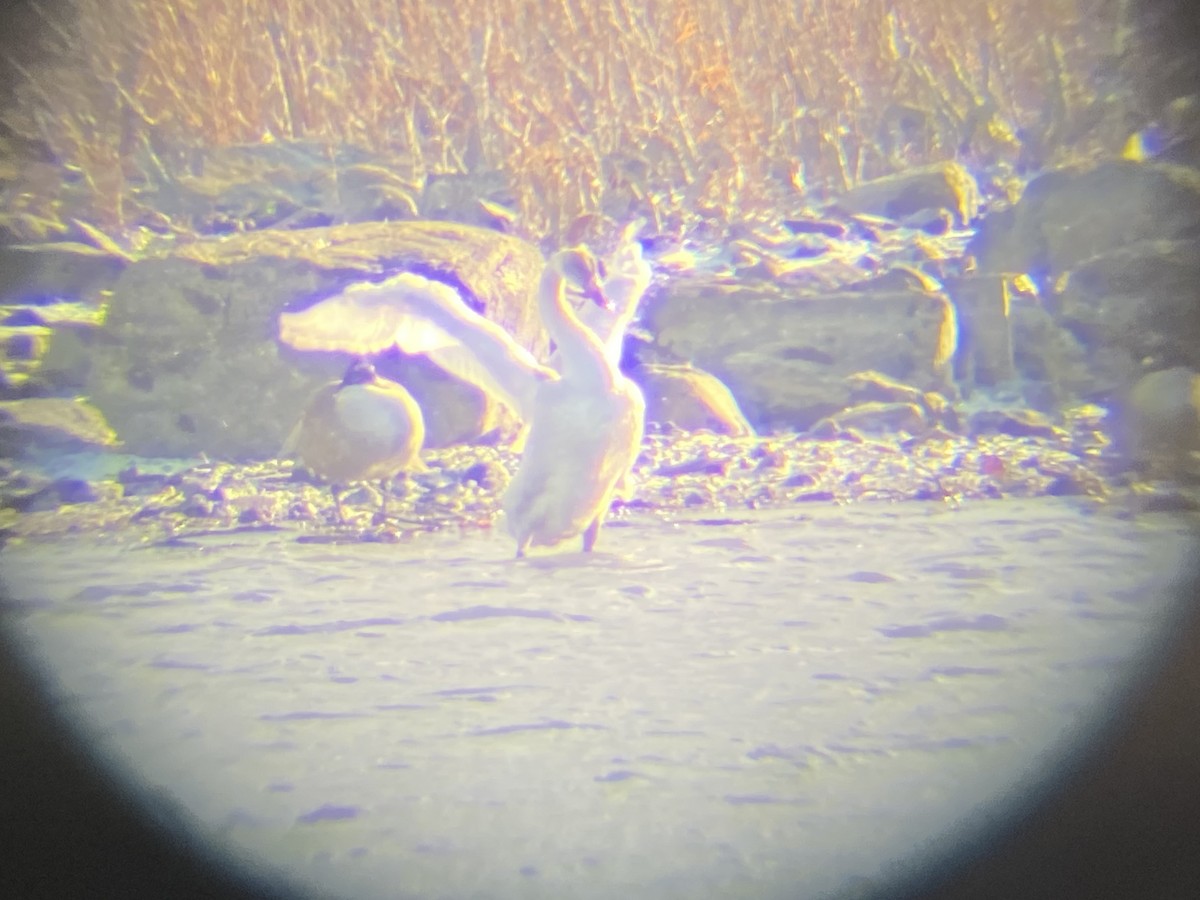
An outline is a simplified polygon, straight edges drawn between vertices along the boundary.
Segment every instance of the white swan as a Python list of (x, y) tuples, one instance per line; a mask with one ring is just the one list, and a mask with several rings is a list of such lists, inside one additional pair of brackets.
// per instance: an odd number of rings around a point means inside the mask
[(380, 478), (383, 482), (383, 516), (387, 510), (388, 482), (401, 471), (420, 471), (426, 469), (419, 456), (424, 442), (425, 428), (421, 409), (408, 391), (398, 383), (379, 377), (372, 366), (364, 362), (354, 362), (342, 378), (319, 389), (311, 398), (302, 416), (284, 444), (284, 455), (295, 455), (302, 464), (330, 484), (339, 522), (346, 522), (338, 488), (353, 482)]
[(516, 539), (518, 558), (532, 545), (553, 545), (582, 534), (584, 552), (592, 551), (618, 486), (628, 477), (639, 451), (643, 433), (645, 405), (640, 389), (619, 370), (620, 341), (611, 334), (607, 342), (580, 322), (567, 301), (565, 277), (573, 273), (591, 294), (603, 296), (596, 281), (596, 260), (588, 252), (576, 249), (557, 252), (545, 269), (538, 292), (539, 313), (556, 346), (561, 375), (542, 378), (536, 388), (534, 413), (520, 465), (502, 500), (508, 531)]
[(339, 351), (366, 356), (395, 347), (410, 355), (423, 354), (444, 370), (496, 397), (525, 421), (532, 417), (537, 381), (549, 371), (500, 326), (471, 309), (452, 286), (411, 273), (403, 273), (381, 282), (359, 282), (305, 310), (280, 314), (280, 340), (299, 350)]
[[(280, 340), (296, 348), (371, 353), (397, 346), (406, 353), (423, 353), (448, 372), (487, 391), (510, 407), (530, 428), (520, 466), (502, 501), (509, 530), (517, 540), (519, 557), (532, 545), (551, 545), (582, 533), (584, 550), (592, 550), (617, 487), (627, 479), (642, 439), (644, 401), (639, 390), (618, 368), (624, 333), (651, 276), (631, 229), (627, 230), (612, 261), (612, 274), (601, 283), (597, 259), (584, 249), (561, 250), (548, 261), (538, 289), (539, 312), (556, 348), (551, 367), (541, 365), (502, 328), (471, 310), (451, 287), (407, 272), (377, 284), (360, 283), (303, 311), (281, 315)], [(584, 304), (585, 325), (566, 300), (567, 283), (580, 286), (596, 305)]]
[[(608, 261), (600, 287), (607, 304), (584, 304), (578, 311), (579, 318), (600, 340), (611, 365), (619, 366), (626, 332), (636, 313), (641, 299), (650, 285), (652, 272), (642, 253), (641, 245), (636, 239), (637, 232), (646, 224), (641, 220), (636, 220), (622, 231), (617, 247)], [(557, 352), (551, 356), (550, 365), (560, 371)]]
[[(451, 285), (406, 272), (380, 282), (358, 282), (302, 311), (280, 314), (280, 341), (299, 350), (339, 351), (366, 356), (396, 347), (408, 355), (424, 355), (447, 372), (479, 388), (506, 405), (522, 422), (532, 422), (537, 385), (548, 376), (547, 370), (561, 371), (560, 352), (553, 353), (547, 366), (540, 363), (503, 328), (470, 308)], [(626, 228), (599, 288), (607, 303), (584, 303), (578, 317), (599, 339), (612, 366), (618, 366), (625, 333), (650, 282), (651, 272), (634, 237), (641, 221)]]

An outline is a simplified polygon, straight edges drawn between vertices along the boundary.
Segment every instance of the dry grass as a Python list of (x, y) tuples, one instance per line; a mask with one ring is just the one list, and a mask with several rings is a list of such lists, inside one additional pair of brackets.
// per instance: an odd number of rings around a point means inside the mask
[(1044, 139), (1051, 149), (1088, 141), (1079, 126), (1097, 101), (1087, 84), (1111, 43), (1114, 26), (1070, 0), (737, 0), (174, 0), (72, 0), (73, 21), (47, 20), (42, 32), (50, 61), (29, 72), (3, 118), (12, 130), (43, 141), (87, 183), (97, 223), (111, 230), (126, 225), (127, 185), (160, 164), (170, 170), (181, 148), (302, 139), (387, 153), (415, 193), (430, 174), (502, 169), (510, 179), (526, 234), (553, 240), (583, 214), (648, 215), (667, 227), (756, 216), (805, 191), (833, 190), (904, 167), (951, 158), (962, 148), (979, 162), (1018, 152), (1017, 128)]

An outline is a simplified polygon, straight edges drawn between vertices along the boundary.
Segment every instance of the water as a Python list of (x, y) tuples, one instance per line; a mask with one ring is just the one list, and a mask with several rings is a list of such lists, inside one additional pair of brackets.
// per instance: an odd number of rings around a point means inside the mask
[(403, 545), (302, 543), (289, 532), (244, 533), (149, 547), (122, 547), (81, 539), (9, 547), (0, 556), (10, 593), (22, 604), (13, 619), (84, 738), (159, 801), (178, 809), (211, 841), (323, 893), (367, 897), (590, 897), (806, 896), (870, 885), (1000, 819), (1086, 740), (1172, 619), (1166, 590), (1190, 542), (1182, 523), (1162, 515), (1128, 519), (1072, 501), (1050, 499), (966, 504), (819, 506), (751, 513), (736, 521), (631, 519), (607, 529), (597, 554), (562, 553), (515, 561), (502, 534), (432, 534)]

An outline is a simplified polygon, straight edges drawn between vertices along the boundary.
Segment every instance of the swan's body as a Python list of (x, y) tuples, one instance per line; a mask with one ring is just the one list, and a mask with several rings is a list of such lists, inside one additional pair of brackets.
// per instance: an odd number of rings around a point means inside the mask
[(384, 510), (386, 514), (387, 483), (400, 472), (425, 469), (419, 455), (423, 445), (425, 429), (422, 413), (414, 398), (398, 383), (379, 377), (369, 364), (358, 362), (351, 365), (342, 380), (325, 385), (314, 394), (283, 448), (285, 453), (296, 456), (302, 464), (330, 484), (339, 520), (344, 521), (344, 513), (338, 491), (340, 487), (354, 482), (378, 479), (384, 482)]
[(531, 545), (553, 545), (582, 533), (585, 552), (593, 547), (616, 490), (632, 468), (640, 448), (644, 422), (644, 400), (638, 387), (621, 373), (613, 357), (619, 356), (619, 341), (615, 350), (579, 321), (566, 300), (566, 279), (573, 268), (589, 272), (594, 283), (585, 286), (599, 292), (594, 282), (594, 259), (577, 249), (557, 253), (548, 264), (539, 288), (539, 313), (557, 348), (560, 377), (543, 379), (537, 388), (534, 413), (519, 467), (502, 500), (509, 532), (517, 541), (517, 556), (522, 556)]
[[(529, 427), (520, 466), (502, 500), (510, 533), (516, 538), (519, 557), (532, 545), (551, 545), (582, 534), (584, 549), (591, 551), (617, 488), (627, 477), (641, 445), (645, 406), (640, 390), (618, 370), (624, 333), (649, 282), (650, 272), (629, 232), (613, 259), (613, 275), (601, 284), (596, 259), (584, 249), (561, 250), (548, 261), (538, 291), (539, 313), (557, 348), (549, 366), (541, 365), (502, 328), (471, 310), (450, 287), (407, 272), (380, 283), (356, 285), (304, 311), (281, 315), (281, 340), (298, 348), (372, 353), (397, 346), (406, 353), (423, 354), (450, 373), (485, 390), (509, 406)], [(584, 304), (585, 323), (566, 300), (568, 283), (582, 288), (596, 305)]]

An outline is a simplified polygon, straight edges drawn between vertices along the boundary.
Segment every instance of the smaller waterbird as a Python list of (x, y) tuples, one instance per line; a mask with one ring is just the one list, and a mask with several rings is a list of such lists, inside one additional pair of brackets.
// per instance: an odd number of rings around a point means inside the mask
[(381, 515), (386, 516), (390, 482), (397, 474), (426, 469), (420, 458), (425, 436), (424, 418), (416, 401), (402, 385), (378, 375), (370, 363), (357, 359), (349, 366), (341, 380), (329, 383), (315, 392), (284, 445), (283, 453), (298, 459), (301, 464), (330, 485), (339, 522), (346, 522), (340, 491), (352, 483), (379, 479), (383, 485)]

